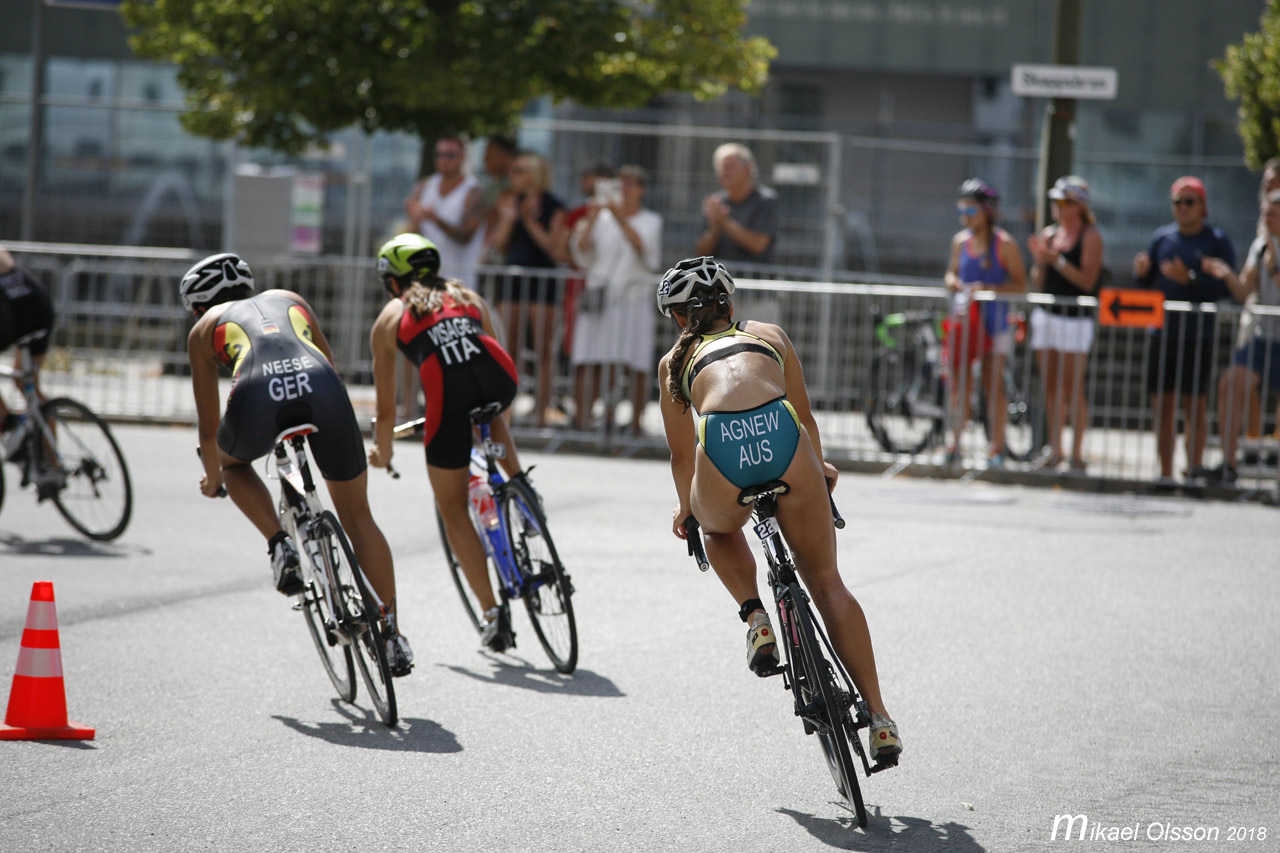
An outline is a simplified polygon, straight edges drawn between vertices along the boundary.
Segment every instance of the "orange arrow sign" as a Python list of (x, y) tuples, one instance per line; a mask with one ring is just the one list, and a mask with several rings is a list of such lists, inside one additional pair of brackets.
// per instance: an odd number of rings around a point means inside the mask
[(1099, 308), (1098, 318), (1100, 325), (1142, 328), (1162, 328), (1164, 319), (1163, 294), (1156, 290), (1149, 290), (1114, 288), (1103, 288), (1098, 292)]

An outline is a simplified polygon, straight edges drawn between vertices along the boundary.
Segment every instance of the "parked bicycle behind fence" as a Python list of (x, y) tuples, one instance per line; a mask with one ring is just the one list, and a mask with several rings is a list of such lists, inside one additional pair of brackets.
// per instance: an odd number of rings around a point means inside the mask
[[(288, 290), (270, 290), (254, 295), (254, 281), (249, 265), (235, 254), (222, 252), (199, 261), (183, 277), (180, 288), (181, 304), (198, 318), (187, 339), (204, 472), (200, 485), (203, 495), (216, 497), (221, 487), (267, 540), (277, 591), (291, 597), (304, 591), (297, 546), (282, 528), (273, 497), (250, 463), (273, 451), (278, 434), (306, 423), (317, 427), (307, 440), (355, 554), (385, 607), (386, 654), (396, 675), (407, 675), (413, 663), (408, 641), (398, 632), (394, 568), (390, 549), (369, 508), (364, 443), (346, 390), (333, 365), (330, 347), (304, 298)], [(229, 367), (235, 379), (220, 419), (218, 367)]]

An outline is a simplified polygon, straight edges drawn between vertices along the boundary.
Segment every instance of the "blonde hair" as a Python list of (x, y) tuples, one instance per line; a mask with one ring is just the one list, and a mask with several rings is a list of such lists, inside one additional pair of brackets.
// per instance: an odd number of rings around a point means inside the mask
[(436, 276), (424, 282), (414, 280), (400, 296), (416, 321), (443, 308), (446, 294), (460, 304), (474, 304), (478, 295), (451, 279), (446, 279)]
[(525, 161), (529, 165), (534, 176), (537, 189), (544, 192), (550, 189), (552, 182), (552, 172), (550, 164), (546, 157), (538, 152), (528, 151), (523, 151), (516, 157), (516, 162)]

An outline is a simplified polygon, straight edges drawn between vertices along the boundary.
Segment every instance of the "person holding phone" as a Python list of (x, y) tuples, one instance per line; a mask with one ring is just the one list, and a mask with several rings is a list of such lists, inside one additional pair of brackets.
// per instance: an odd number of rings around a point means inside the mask
[[(592, 410), (606, 380), (611, 388), (630, 379), (629, 397), (632, 403), (631, 433), (638, 436), (649, 391), (647, 377), (653, 356), (654, 326), (648, 306), (648, 286), (660, 263), (663, 221), (660, 215), (643, 207), (648, 175), (639, 165), (622, 166), (619, 179), (598, 178), (588, 212), (575, 230), (569, 245), (576, 264), (587, 271), (587, 286), (579, 300), (571, 362), (575, 370), (575, 428), (589, 429)], [(613, 425), (612, 405), (608, 405), (604, 414), (606, 424)]]

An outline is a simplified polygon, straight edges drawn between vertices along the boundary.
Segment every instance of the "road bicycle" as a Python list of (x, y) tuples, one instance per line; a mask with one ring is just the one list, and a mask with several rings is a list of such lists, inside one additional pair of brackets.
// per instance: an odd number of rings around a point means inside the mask
[[(78, 531), (93, 540), (108, 541), (116, 538), (127, 528), (132, 512), (132, 487), (126, 462), (106, 422), (80, 402), (64, 396), (41, 401), (36, 391), (35, 376), (29, 343), (36, 335), (28, 335), (18, 341), (24, 370), (0, 366), (0, 377), (14, 378), (21, 387), (26, 410), (18, 415), (19, 424), (5, 436), (3, 458), (21, 468), (20, 488), (34, 484), (39, 503), (50, 498), (63, 517)], [(5, 496), (4, 471), (0, 464), (0, 506)]]
[(386, 651), (389, 630), (384, 621), (385, 609), (360, 567), (346, 535), (334, 513), (324, 508), (317, 493), (306, 450), (306, 436), (319, 430), (313, 424), (302, 424), (282, 432), (276, 439), (274, 454), (276, 474), (280, 482), (279, 514), (282, 527), (306, 557), (302, 562), (305, 590), (295, 597), (294, 609), (301, 611), (327, 674), (342, 700), (353, 704), (358, 691), (354, 671), (357, 665), (379, 718), (390, 728), (398, 721), (396, 697)]
[[(876, 344), (869, 372), (866, 419), (873, 436), (886, 452), (916, 455), (945, 441), (950, 417), (948, 410), (950, 377), (946, 349), (942, 342), (942, 316), (934, 310), (919, 310), (882, 314), (873, 306)], [(1005, 451), (1010, 460), (1033, 461), (1045, 448), (1045, 410), (1033, 368), (1022, 375), (1006, 361), (1000, 379), (1004, 386), (1006, 402)], [(989, 441), (992, 431), (991, 413), (986, 403), (978, 360), (974, 366), (979, 375), (970, 381), (972, 419), (981, 423)], [(1025, 321), (1018, 315), (1014, 325), (1019, 341), (1025, 336)]]
[[(783, 539), (776, 517), (777, 499), (791, 490), (785, 481), (775, 480), (741, 490), (737, 501), (744, 506), (753, 505), (754, 531), (761, 540), (778, 619), (776, 631), (785, 656), (781, 666), (756, 673), (762, 678), (782, 674), (784, 687), (792, 692), (795, 715), (802, 719), (805, 735), (817, 734), (825, 759), (837, 789), (855, 815), (859, 827), (866, 828), (867, 816), (852, 755), (857, 754), (866, 777), (897, 765), (896, 755), (870, 763), (858, 732), (870, 726), (870, 714), (811, 607), (810, 599), (795, 573), (794, 563)], [(691, 516), (683, 522), (689, 550), (703, 572), (710, 567), (701, 538), (699, 523)], [(845, 526), (832, 501), (832, 516), (837, 529)]]
[[(516, 647), (510, 612), (511, 600), (523, 600), (537, 638), (556, 670), (567, 675), (575, 670), (578, 657), (578, 640), (572, 600), (574, 589), (569, 574), (565, 571), (547, 525), (542, 501), (524, 476), (504, 478), (496, 461), (505, 457), (505, 446), (492, 440), (489, 423), (503, 410), (501, 404), (493, 403), (470, 410), (469, 415), (479, 434), (480, 442), (471, 451), (470, 474), (483, 478), (492, 493), (493, 511), (483, 520), (474, 502), (470, 506), (471, 517), (484, 545), (499, 596), (499, 638), (496, 651)], [(438, 506), (436, 519), (442, 546), (455, 584), (467, 615), (478, 633), (484, 629), (483, 610), (449, 544)], [(421, 419), (395, 427), (398, 434), (421, 426)]]

